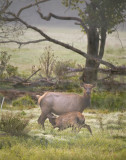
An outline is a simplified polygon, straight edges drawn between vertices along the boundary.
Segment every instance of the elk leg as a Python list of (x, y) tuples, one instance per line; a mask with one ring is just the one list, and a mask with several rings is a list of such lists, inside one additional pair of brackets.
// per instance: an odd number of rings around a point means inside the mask
[(40, 117), (38, 119), (38, 124), (41, 124), (41, 114)]
[(92, 136), (92, 131), (90, 127), (90, 125), (84, 124), (84, 126), (83, 127), (88, 129), (88, 130), (91, 134)]
[(61, 130), (59, 127), (58, 131), (62, 131)]
[(39, 124), (41, 124), (43, 129), (45, 129), (44, 125), (45, 119), (46, 121), (47, 115), (43, 113), (42, 113), (39, 118), (38, 121)]
[(77, 130), (78, 126), (77, 125), (73, 125), (72, 127), (72, 131), (76, 133), (77, 133)]
[(64, 128), (63, 127), (59, 127), (58, 130), (59, 131), (63, 131)]
[(78, 131), (79, 133), (82, 127), (80, 124), (78, 127)]
[(51, 112), (51, 110), (46, 108), (47, 107), (45, 107), (41, 108), (41, 110), (42, 112), (38, 120), (38, 123), (41, 124), (43, 129), (45, 129), (44, 124), (45, 120), (47, 119), (47, 115)]

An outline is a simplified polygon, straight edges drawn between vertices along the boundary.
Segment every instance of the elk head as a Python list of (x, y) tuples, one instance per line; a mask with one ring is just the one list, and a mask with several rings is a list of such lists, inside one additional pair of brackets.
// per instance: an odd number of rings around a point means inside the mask
[(96, 87), (95, 86), (94, 84), (84, 84), (84, 86), (83, 86), (85, 90), (85, 92), (84, 93), (89, 96), (91, 95), (92, 88)]

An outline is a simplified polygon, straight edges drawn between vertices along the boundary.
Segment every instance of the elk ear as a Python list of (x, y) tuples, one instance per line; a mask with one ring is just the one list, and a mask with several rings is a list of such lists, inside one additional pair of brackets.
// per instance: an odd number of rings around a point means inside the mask
[(40, 95), (36, 95), (36, 98), (39, 99), (40, 97)]

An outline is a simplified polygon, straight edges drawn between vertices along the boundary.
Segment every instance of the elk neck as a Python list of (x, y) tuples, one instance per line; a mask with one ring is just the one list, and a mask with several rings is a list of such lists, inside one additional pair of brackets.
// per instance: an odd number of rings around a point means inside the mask
[(90, 105), (90, 99), (91, 99), (90, 95), (86, 94), (85, 90), (84, 92), (84, 96), (83, 94), (84, 102), (84, 108), (91, 106)]

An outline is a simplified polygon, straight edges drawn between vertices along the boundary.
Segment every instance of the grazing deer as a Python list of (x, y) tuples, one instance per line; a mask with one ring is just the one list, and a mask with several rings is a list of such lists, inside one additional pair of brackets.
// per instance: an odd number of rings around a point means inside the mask
[(57, 115), (61, 115), (66, 113), (71, 112), (77, 111), (82, 113), (84, 109), (90, 106), (90, 101), (91, 91), (94, 86), (95, 85), (89, 84), (84, 84), (84, 94), (82, 96), (77, 94), (71, 93), (52, 92), (47, 92), (45, 93), (41, 96), (37, 95), (36, 97), (38, 98), (38, 104), (40, 105), (41, 111), (42, 112), (38, 120), (38, 123), (40, 123), (44, 129), (44, 123), (49, 113), (53, 113)]
[(83, 113), (77, 112), (70, 112), (65, 114), (59, 116), (59, 117), (54, 116), (52, 113), (47, 115), (47, 117), (52, 125), (53, 125), (54, 128), (58, 127), (60, 129), (58, 130), (63, 130), (67, 128), (72, 127), (72, 129), (74, 129), (78, 128), (78, 130), (79, 132), (82, 127), (85, 128), (87, 128), (91, 134), (92, 136), (92, 132), (91, 129), (89, 125), (85, 124), (85, 119), (83, 115), (81, 114)]

